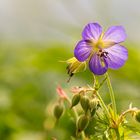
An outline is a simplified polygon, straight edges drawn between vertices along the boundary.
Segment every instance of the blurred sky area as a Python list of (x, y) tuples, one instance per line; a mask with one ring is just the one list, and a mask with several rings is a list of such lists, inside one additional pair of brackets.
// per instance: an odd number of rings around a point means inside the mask
[(140, 38), (140, 27), (139, 29), (140, 21), (140, 0), (0, 0), (0, 36), (1, 40), (20, 40), (49, 41), (53, 41), (54, 39), (59, 41), (66, 42), (66, 41), (70, 42), (76, 38), (79, 38), (83, 26), (89, 22), (97, 21), (106, 28), (112, 25), (123, 25), (127, 31), (128, 39), (132, 42), (139, 42)]

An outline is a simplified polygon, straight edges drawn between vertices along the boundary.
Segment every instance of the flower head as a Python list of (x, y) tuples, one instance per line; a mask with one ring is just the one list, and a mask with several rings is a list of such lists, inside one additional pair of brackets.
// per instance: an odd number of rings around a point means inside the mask
[(108, 29), (105, 33), (103, 32), (102, 31), (102, 27), (97, 23), (90, 23), (86, 25), (82, 33), (82, 40), (78, 42), (78, 43), (75, 48), (74, 53), (75, 57), (81, 62), (88, 61), (89, 63), (89, 68), (93, 73), (97, 75), (101, 75), (105, 73), (108, 69), (109, 68), (113, 69), (117, 69), (124, 65), (124, 64), (128, 57), (128, 53), (127, 49), (123, 46), (118, 43), (124, 42), (126, 38), (126, 34), (124, 28), (121, 26), (113, 26), (109, 28)]

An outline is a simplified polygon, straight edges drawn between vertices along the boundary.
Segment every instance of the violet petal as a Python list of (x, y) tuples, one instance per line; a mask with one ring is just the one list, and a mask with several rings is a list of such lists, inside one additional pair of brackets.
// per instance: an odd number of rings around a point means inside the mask
[(115, 45), (109, 48), (105, 49), (104, 49), (107, 53), (108, 51), (108, 54), (106, 60), (108, 64), (108, 67), (113, 69), (117, 69), (123, 66), (128, 57), (128, 52), (126, 48), (118, 44)]
[(102, 27), (97, 23), (90, 23), (86, 25), (82, 33), (82, 36), (84, 40), (92, 40), (95, 41), (93, 40), (97, 41), (102, 33)]
[[(108, 65), (106, 61), (103, 57), (101, 59), (100, 56), (96, 55), (98, 54), (93, 54), (93, 55), (90, 60), (89, 63), (89, 67), (92, 72), (97, 75), (101, 75), (105, 73), (107, 71), (108, 67)], [(101, 60), (102, 59), (104, 60)]]
[(92, 50), (92, 47), (88, 45), (87, 44), (84, 40), (80, 40), (82, 41), (79, 41), (75, 48), (74, 53), (75, 57), (80, 61), (82, 62), (86, 60), (89, 56)]
[(125, 41), (126, 37), (125, 29), (121, 26), (113, 26), (109, 28), (108, 29), (104, 34), (103, 38), (101, 39), (105, 42), (110, 42), (119, 43)]

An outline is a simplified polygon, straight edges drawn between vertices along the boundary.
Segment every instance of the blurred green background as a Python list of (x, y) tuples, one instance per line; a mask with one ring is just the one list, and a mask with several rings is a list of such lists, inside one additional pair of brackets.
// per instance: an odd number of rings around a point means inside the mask
[[(63, 117), (58, 128), (53, 128), (54, 119), (52, 116), (53, 105), (58, 96), (56, 93), (56, 87), (59, 83), (68, 93), (71, 86), (81, 86), (92, 83), (92, 78), (88, 70), (85, 72), (75, 75), (72, 79), (70, 83), (67, 83), (68, 76), (66, 73), (66, 64), (58, 62), (67, 59), (73, 56), (73, 50), (77, 42), (81, 37), (81, 32), (84, 26), (89, 22), (99, 22), (105, 29), (112, 25), (121, 25), (125, 27), (128, 37), (124, 45), (128, 48), (129, 54), (129, 58), (124, 67), (116, 71), (109, 70), (115, 94), (117, 105), (119, 112), (124, 111), (132, 101), (134, 107), (135, 106), (140, 107), (140, 25), (140, 0), (135, 0), (131, 1), (125, 0), (86, 0), (73, 0), (69, 1), (63, 0), (16, 0), (0, 0), (0, 79), (0, 140), (48, 140), (52, 137), (58, 136), (61, 139), (67, 140), (67, 137), (72, 133), (72, 125), (71, 121), (67, 121), (67, 116)], [(108, 104), (109, 102), (108, 93), (106, 91), (100, 94)]]

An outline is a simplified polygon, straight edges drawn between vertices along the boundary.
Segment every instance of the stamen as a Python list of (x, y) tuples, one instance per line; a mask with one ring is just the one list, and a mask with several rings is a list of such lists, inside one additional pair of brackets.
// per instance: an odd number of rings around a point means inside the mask
[(107, 58), (108, 54), (108, 52), (106, 52), (101, 49), (99, 49), (98, 53), (96, 54), (102, 58), (103, 57)]
[(100, 57), (104, 57), (107, 58), (108, 52), (102, 52), (100, 56)]

